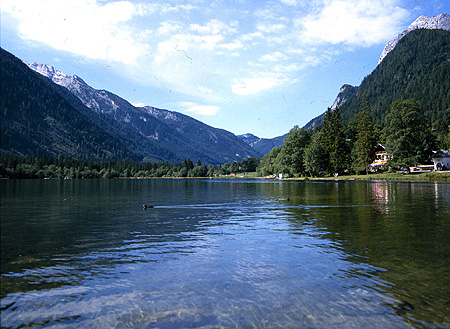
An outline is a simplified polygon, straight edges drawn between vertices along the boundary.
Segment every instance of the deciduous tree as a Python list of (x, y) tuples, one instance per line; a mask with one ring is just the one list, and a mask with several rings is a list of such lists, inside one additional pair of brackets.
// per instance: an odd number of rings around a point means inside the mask
[(370, 165), (373, 161), (375, 156), (375, 148), (376, 142), (374, 136), (374, 132), (373, 125), (371, 117), (371, 109), (366, 96), (363, 94), (363, 99), (361, 103), (359, 111), (356, 116), (357, 127), (356, 141), (354, 146), (356, 155), (356, 167), (357, 171), (364, 171), (368, 174)]
[(421, 109), (418, 101), (413, 99), (399, 100), (392, 103), (391, 109), (390, 113), (386, 116), (387, 151), (393, 156), (393, 162), (398, 165), (403, 163), (407, 165), (414, 165), (429, 161), (433, 148), (433, 140), (428, 122)]

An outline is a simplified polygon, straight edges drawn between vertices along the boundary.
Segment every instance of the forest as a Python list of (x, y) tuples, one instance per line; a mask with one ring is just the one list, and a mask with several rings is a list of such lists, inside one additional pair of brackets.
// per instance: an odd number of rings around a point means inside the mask
[(227, 163), (219, 166), (203, 165), (199, 159), (195, 165), (190, 158), (178, 164), (151, 162), (140, 162), (132, 160), (113, 160), (103, 161), (65, 157), (55, 158), (51, 156), (33, 157), (23, 157), (2, 151), (0, 158), (0, 178), (55, 178), (59, 179), (153, 177), (213, 177), (241, 173), (258, 172), (259, 177), (282, 173), (286, 177), (309, 177), (354, 174), (369, 174), (372, 170), (371, 164), (375, 157), (375, 149), (378, 144), (384, 144), (391, 158), (382, 170), (397, 169), (403, 166), (411, 166), (430, 163), (433, 150), (450, 148), (450, 125), (440, 127), (433, 129), (417, 100), (411, 99), (394, 101), (385, 119), (384, 129), (373, 123), (371, 107), (366, 97), (363, 97), (358, 113), (345, 126), (339, 109), (328, 109), (325, 115), (323, 124), (311, 132), (296, 126), (287, 134), (282, 147), (276, 147), (260, 159), (254, 157), (245, 159), (240, 162)]
[(391, 158), (382, 170), (396, 169), (415, 165), (432, 163), (431, 157), (435, 149), (450, 149), (450, 122), (433, 129), (417, 100), (412, 99), (395, 101), (391, 105), (390, 110), (385, 119), (384, 127), (373, 123), (371, 107), (366, 97), (363, 97), (358, 113), (353, 116), (345, 126), (339, 108), (333, 110), (329, 108), (325, 114), (323, 124), (316, 128), (313, 133), (295, 126), (288, 134), (282, 147), (275, 148), (261, 159), (259, 170), (262, 176), (278, 173), (282, 173), (288, 177), (351, 174), (367, 174), (373, 170), (370, 165), (375, 158), (375, 149), (378, 144), (383, 144)]
[(131, 178), (186, 177), (213, 177), (241, 172), (255, 172), (259, 163), (259, 159), (255, 158), (247, 158), (240, 162), (235, 162), (218, 166), (210, 165), (203, 165), (199, 159), (195, 165), (191, 159), (185, 159), (182, 163), (178, 164), (151, 162), (139, 162), (132, 160), (111, 160), (103, 161), (61, 157), (57, 158), (50, 156), (34, 157), (30, 156), (26, 157), (19, 156), (4, 152), (0, 156), (0, 178), (23, 179), (67, 179), (104, 178), (108, 179), (115, 178)]
[[(183, 163), (176, 163), (175, 156), (171, 154), (165, 154), (153, 145), (142, 143), (127, 143), (128, 148), (117, 139), (91, 123), (88, 118), (49, 88), (45, 88), (37, 77), (28, 79), (26, 88), (18, 82), (23, 81), (25, 68), (19, 65), (17, 70), (11, 70), (9, 56), (1, 56), (2, 67), (14, 73), (8, 82), (1, 84), (0, 105), (2, 109), (1, 124), (2, 134), (0, 160), (0, 178), (61, 178), (172, 177), (212, 177), (234, 173), (258, 172), (259, 177), (283, 173), (287, 177), (307, 177), (350, 174), (368, 174), (373, 170), (370, 164), (374, 161), (376, 145), (383, 144), (391, 158), (382, 171), (421, 164), (430, 164), (433, 151), (450, 148), (450, 32), (442, 30), (416, 30), (406, 35), (369, 76), (365, 78), (353, 96), (339, 108), (327, 110), (314, 130), (293, 127), (285, 138), (283, 146), (274, 148), (260, 159), (252, 158), (216, 166), (203, 164), (198, 160), (195, 165), (191, 159), (185, 159)], [(151, 150), (156, 156), (152, 158), (135, 157), (131, 151), (139, 147)], [(38, 91), (39, 98), (30, 91)], [(130, 135), (125, 130), (122, 135)]]

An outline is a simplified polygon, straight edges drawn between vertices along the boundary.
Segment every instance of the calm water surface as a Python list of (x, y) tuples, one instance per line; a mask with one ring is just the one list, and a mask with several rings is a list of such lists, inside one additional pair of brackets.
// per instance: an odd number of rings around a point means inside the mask
[[(425, 183), (349, 182), (279, 182), (252, 180), (206, 180), (5, 180), (1, 180), (1, 326), (7, 328), (37, 327), (66, 328), (427, 328), (450, 328), (450, 184)], [(156, 205), (153, 209), (142, 210), (142, 203)]]

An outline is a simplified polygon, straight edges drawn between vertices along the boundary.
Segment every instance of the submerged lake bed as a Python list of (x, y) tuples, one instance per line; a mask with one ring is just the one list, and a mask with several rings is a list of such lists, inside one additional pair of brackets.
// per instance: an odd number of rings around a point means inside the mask
[[(33, 327), (40, 328), (298, 328), (450, 328), (450, 183), (438, 183), (323, 181), (277, 181), (234, 179), (161, 179), (129, 180), (1, 180), (1, 326), (7, 328)], [(154, 207), (143, 210), (143, 203)]]

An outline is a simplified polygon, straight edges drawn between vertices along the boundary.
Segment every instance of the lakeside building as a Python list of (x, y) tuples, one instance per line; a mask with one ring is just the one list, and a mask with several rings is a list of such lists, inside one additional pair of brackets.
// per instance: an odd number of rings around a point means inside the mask
[(450, 170), (450, 151), (448, 150), (439, 150), (437, 151), (433, 151), (435, 155), (432, 155), (432, 159), (434, 163), (434, 171)]
[(386, 145), (384, 144), (378, 144), (375, 151), (375, 159), (371, 164), (372, 167), (376, 170), (385, 165), (390, 158), (391, 160), (391, 156), (386, 152)]

